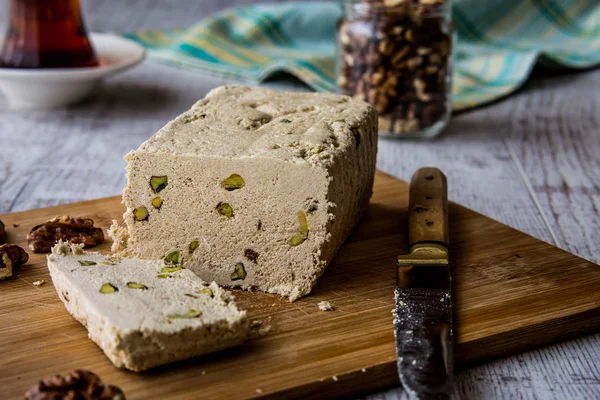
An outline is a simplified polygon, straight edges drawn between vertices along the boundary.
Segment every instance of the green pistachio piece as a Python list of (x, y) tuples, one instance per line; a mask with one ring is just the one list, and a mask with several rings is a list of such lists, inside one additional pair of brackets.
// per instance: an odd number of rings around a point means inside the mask
[(196, 318), (200, 316), (201, 312), (197, 310), (193, 309), (192, 309), (187, 312), (188, 313), (182, 314), (175, 314), (167, 315), (167, 318), (174, 319), (185, 319)]
[(199, 241), (197, 240), (191, 241), (188, 250), (189, 258), (190, 262), (192, 259), (192, 255), (199, 246)]
[(302, 233), (296, 233), (288, 239), (288, 243), (289, 245), (294, 247), (299, 245), (303, 243), (306, 239), (307, 238), (306, 234)]
[(216, 209), (218, 213), (229, 218), (233, 218), (233, 210), (230, 204), (221, 202), (217, 204)]
[(156, 197), (152, 199), (151, 203), (156, 209), (160, 209), (162, 206), (163, 202), (162, 198), (158, 197)]
[(303, 211), (298, 211), (299, 228), (298, 232), (291, 236), (288, 240), (288, 244), (291, 246), (297, 246), (303, 243), (307, 239), (309, 230), (306, 215)]
[(106, 283), (102, 285), (99, 291), (100, 293), (107, 294), (114, 293), (118, 291), (118, 288), (115, 286), (109, 283)]
[(82, 266), (89, 266), (96, 265), (97, 263), (93, 261), (83, 260), (78, 260), (79, 264)]
[(299, 231), (301, 232), (308, 233), (308, 226), (306, 214), (302, 211), (300, 210), (297, 215), (298, 215), (299, 225), (300, 227)]
[(177, 250), (170, 253), (165, 256), (164, 261), (165, 264), (176, 265), (180, 263), (180, 251)]
[(152, 176), (150, 180), (150, 184), (154, 192), (154, 193), (158, 193), (164, 189), (168, 184), (168, 177), (166, 176)]
[(170, 273), (178, 271), (183, 269), (183, 267), (181, 266), (175, 266), (173, 267), (164, 267), (161, 269), (161, 273)]
[(168, 274), (164, 273), (157, 275), (157, 278), (162, 279), (171, 278), (172, 276)]
[(198, 293), (206, 295), (210, 297), (213, 297), (213, 292), (210, 288), (206, 287), (198, 291)]
[(146, 285), (134, 282), (129, 282), (126, 284), (128, 288), (134, 289), (138, 289), (147, 290), (148, 288)]
[(141, 206), (136, 208), (135, 208), (133, 213), (134, 215), (134, 219), (137, 221), (143, 221), (147, 220), (149, 215), (148, 211), (145, 206)]
[(221, 186), (228, 191), (232, 191), (235, 190), (240, 189), (245, 186), (245, 182), (244, 180), (240, 175), (236, 174), (232, 174), (221, 182)]
[(291, 123), (292, 121), (288, 119), (281, 119), (280, 122), (283, 123)]
[(231, 276), (231, 280), (243, 280), (246, 278), (247, 274), (244, 268), (244, 267), (243, 263), (236, 263), (234, 271)]

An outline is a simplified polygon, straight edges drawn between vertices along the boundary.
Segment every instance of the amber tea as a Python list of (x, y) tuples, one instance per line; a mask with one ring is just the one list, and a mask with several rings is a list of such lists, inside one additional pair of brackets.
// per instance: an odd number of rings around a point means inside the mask
[(86, 33), (79, 0), (9, 0), (9, 16), (8, 27), (0, 53), (0, 66), (6, 68), (57, 68), (90, 67), (99, 65), (97, 59)]

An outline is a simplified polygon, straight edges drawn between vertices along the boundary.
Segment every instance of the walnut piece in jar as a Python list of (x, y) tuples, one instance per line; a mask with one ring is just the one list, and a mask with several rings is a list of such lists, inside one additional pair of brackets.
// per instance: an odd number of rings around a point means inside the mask
[(452, 28), (450, 16), (450, 2), (446, 0), (357, 0), (350, 8), (354, 10), (347, 14), (338, 27), (339, 57), (338, 86), (344, 94), (367, 101), (375, 107), (380, 115), (380, 130), (385, 135), (415, 135), (428, 130), (439, 132), (450, 116)]
[(29, 248), (36, 253), (48, 253), (58, 240), (64, 240), (76, 244), (81, 244), (85, 249), (104, 243), (104, 235), (102, 229), (94, 226), (94, 221), (89, 218), (72, 218), (68, 216), (60, 216), (42, 224), (35, 226), (27, 236), (28, 240)]
[(26, 251), (22, 248), (16, 245), (9, 244), (0, 245), (0, 280), (6, 278), (11, 277), (14, 269), (19, 267), (23, 265), (28, 261), (29, 257)]
[(83, 370), (76, 370), (65, 376), (57, 375), (49, 376), (43, 379), (25, 393), (25, 400), (40, 400), (71, 399), (94, 400), (125, 400), (125, 396), (122, 390), (116, 386), (104, 384), (98, 376), (91, 371)]

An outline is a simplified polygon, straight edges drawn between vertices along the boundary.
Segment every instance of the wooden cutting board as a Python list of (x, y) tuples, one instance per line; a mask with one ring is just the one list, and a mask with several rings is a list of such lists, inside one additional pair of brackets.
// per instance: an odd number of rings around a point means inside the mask
[[(57, 296), (46, 269), (44, 256), (32, 254), (30, 262), (17, 276), (0, 283), (0, 399), (17, 399), (43, 376), (84, 368), (98, 373), (106, 382), (120, 386), (130, 399), (167, 398), (171, 399), (277, 397), (336, 397), (369, 392), (397, 384), (392, 316), (396, 255), (406, 251), (408, 184), (378, 172), (372, 201), (367, 216), (339, 253), (309, 297), (290, 303), (274, 295), (236, 291), (241, 306), (248, 310), (251, 319), (263, 321), (262, 332), (256, 332), (244, 346), (201, 358), (181, 362), (140, 374), (115, 369), (98, 347), (88, 339), (86, 330), (67, 313)], [(600, 267), (456, 204), (450, 204), (451, 248), (455, 289), (456, 359), (459, 366), (516, 352), (595, 330), (600, 326)], [(31, 227), (57, 215), (92, 217), (102, 228), (108, 228), (112, 219), (120, 219), (124, 209), (118, 197), (102, 199), (0, 216), (8, 228), (10, 241), (26, 247), (25, 235)], [(317, 302), (330, 301), (336, 308), (330, 312), (318, 311)], [(42, 278), (48, 282), (38, 288), (31, 283)], [(108, 243), (97, 249), (108, 250)]]

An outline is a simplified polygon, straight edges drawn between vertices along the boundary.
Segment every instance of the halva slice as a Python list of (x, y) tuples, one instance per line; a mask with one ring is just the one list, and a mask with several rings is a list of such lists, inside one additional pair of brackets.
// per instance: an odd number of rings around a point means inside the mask
[(67, 244), (61, 241), (53, 248), (53, 252), (47, 258), (49, 272), (59, 297), (73, 316), (87, 328), (90, 338), (100, 347), (115, 366), (139, 371), (237, 345), (246, 339), (249, 328), (246, 312), (238, 309), (232, 296), (214, 283), (206, 284), (190, 271), (179, 267), (165, 266), (162, 262), (106, 256), (92, 252), (84, 252), (80, 246)]
[(124, 215), (127, 234), (121, 229), (113, 228), (124, 245), (124, 254), (147, 259), (161, 259), (174, 264), (179, 263), (205, 280), (232, 287), (253, 288), (288, 297), (291, 301), (309, 293), (319, 277), (366, 210), (372, 192), (377, 148), (377, 115), (373, 108), (365, 102), (334, 94), (294, 93), (238, 86), (226, 86), (215, 89), (188, 111), (166, 125), (136, 150), (126, 155), (128, 183), (122, 195), (127, 209)]

